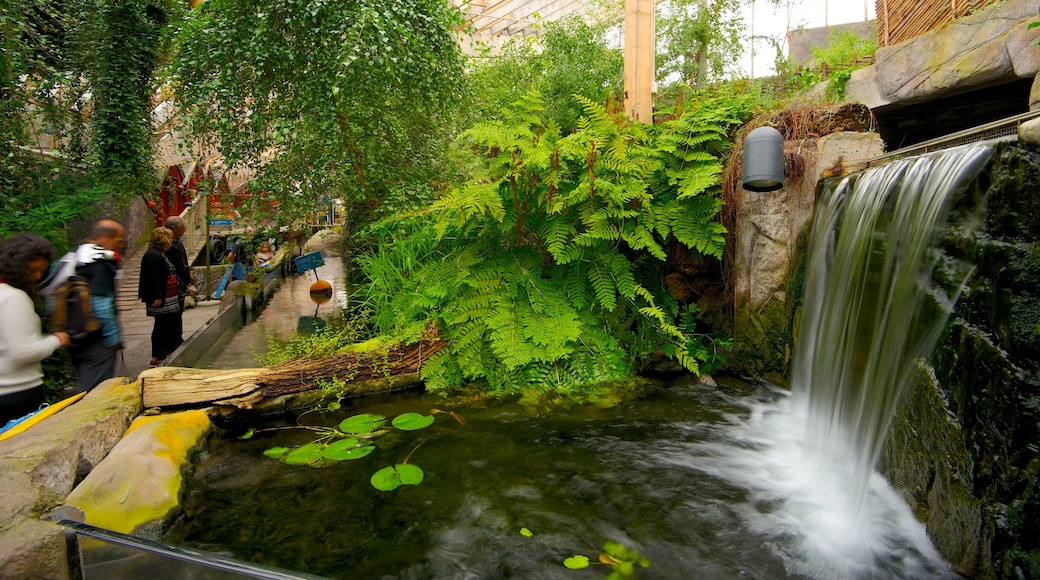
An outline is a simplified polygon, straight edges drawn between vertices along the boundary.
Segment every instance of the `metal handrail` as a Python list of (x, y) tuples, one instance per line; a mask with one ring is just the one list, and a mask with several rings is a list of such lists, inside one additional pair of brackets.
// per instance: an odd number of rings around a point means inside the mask
[(77, 534), (106, 542), (192, 563), (212, 568), (262, 579), (281, 580), (325, 580), (324, 577), (303, 573), (291, 572), (188, 548), (172, 546), (144, 538), (137, 537), (97, 527), (89, 524), (64, 519), (57, 521), (58, 525)]
[[(994, 138), (989, 133), (1005, 128), (1015, 127), (1017, 136), (1017, 127), (1026, 121), (1040, 117), (1040, 109), (1024, 113), (964, 130), (920, 143), (867, 160), (867, 168), (892, 160), (925, 153), (971, 142)], [(976, 136), (976, 139), (969, 139)]]

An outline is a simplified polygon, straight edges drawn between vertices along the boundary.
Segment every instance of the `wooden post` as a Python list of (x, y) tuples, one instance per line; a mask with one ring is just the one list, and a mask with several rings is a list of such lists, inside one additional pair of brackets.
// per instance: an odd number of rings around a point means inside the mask
[(625, 34), (624, 71), (624, 104), (626, 112), (632, 120), (653, 124), (653, 92), (655, 73), (655, 0), (625, 0)]

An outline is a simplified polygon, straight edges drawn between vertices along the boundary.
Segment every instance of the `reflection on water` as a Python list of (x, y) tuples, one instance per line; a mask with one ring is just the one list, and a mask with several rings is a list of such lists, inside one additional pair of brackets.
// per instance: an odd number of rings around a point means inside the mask
[[(195, 368), (223, 369), (250, 368), (259, 366), (258, 359), (266, 352), (269, 337), (281, 341), (288, 341), (295, 332), (310, 333), (322, 327), (328, 322), (341, 318), (348, 305), (349, 291), (342, 258), (327, 258), (324, 265), (300, 275), (285, 278), (254, 321), (247, 325), (231, 328), (216, 342), (217, 346), (194, 364)], [(333, 290), (332, 298), (326, 303), (318, 304), (311, 300), (310, 287), (318, 279), (330, 282)]]
[[(309, 443), (314, 434), (301, 430), (268, 431), (242, 442), (234, 431), (212, 441), (209, 458), (196, 471), (185, 505), (186, 517), (170, 538), (195, 548), (232, 553), (238, 558), (292, 570), (340, 578), (602, 578), (611, 571), (600, 564), (579, 572), (566, 569), (562, 560), (579, 553), (596, 560), (605, 540), (617, 540), (650, 559), (651, 567), (638, 573), (639, 578), (943, 578), (952, 576), (907, 508), (879, 475), (873, 479), (863, 525), (851, 530), (842, 506), (843, 483), (803, 462), (804, 420), (791, 413), (787, 391), (728, 378), (719, 388), (703, 386), (684, 376), (661, 385), (641, 400), (608, 409), (581, 407), (538, 416), (513, 403), (457, 403), (418, 393), (368, 403), (363, 411), (392, 417), (404, 412), (429, 412), (432, 407), (458, 412), (467, 421), (466, 427), (441, 414), (432, 428), (416, 432), (390, 431), (374, 440), (377, 450), (365, 458), (320, 469), (286, 465), (262, 456), (264, 448)], [(374, 471), (405, 460), (425, 470), (423, 483), (380, 493), (368, 483)], [(306, 414), (305, 423), (332, 425), (359, 410), (332, 415)], [(535, 536), (522, 537), (520, 528), (529, 528)]]

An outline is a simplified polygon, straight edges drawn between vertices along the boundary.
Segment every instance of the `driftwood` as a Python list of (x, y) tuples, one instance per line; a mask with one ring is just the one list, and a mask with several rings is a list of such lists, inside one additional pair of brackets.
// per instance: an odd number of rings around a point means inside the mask
[(377, 351), (340, 354), (320, 359), (299, 359), (273, 368), (222, 370), (206, 370), (171, 367), (161, 367), (144, 371), (140, 376), (144, 407), (170, 407), (223, 405), (246, 409), (267, 408), (284, 404), (290, 399), (314, 400), (320, 397), (318, 382), (337, 382), (343, 386), (342, 396), (353, 396), (389, 391), (419, 383), (418, 372), (424, 362), (446, 345), (434, 329), (427, 332), (420, 341), (409, 345), (397, 345)]

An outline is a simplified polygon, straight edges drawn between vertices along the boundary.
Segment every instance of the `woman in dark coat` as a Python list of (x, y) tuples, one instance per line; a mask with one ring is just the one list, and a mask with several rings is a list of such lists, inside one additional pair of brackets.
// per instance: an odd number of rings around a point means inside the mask
[(177, 331), (176, 324), (180, 314), (182, 297), (179, 296), (174, 268), (165, 254), (172, 244), (173, 232), (163, 226), (153, 229), (148, 245), (148, 249), (142, 258), (138, 296), (145, 303), (147, 315), (154, 318), (154, 324), (151, 336), (151, 367), (160, 366), (164, 361), (180, 344), (181, 338)]

